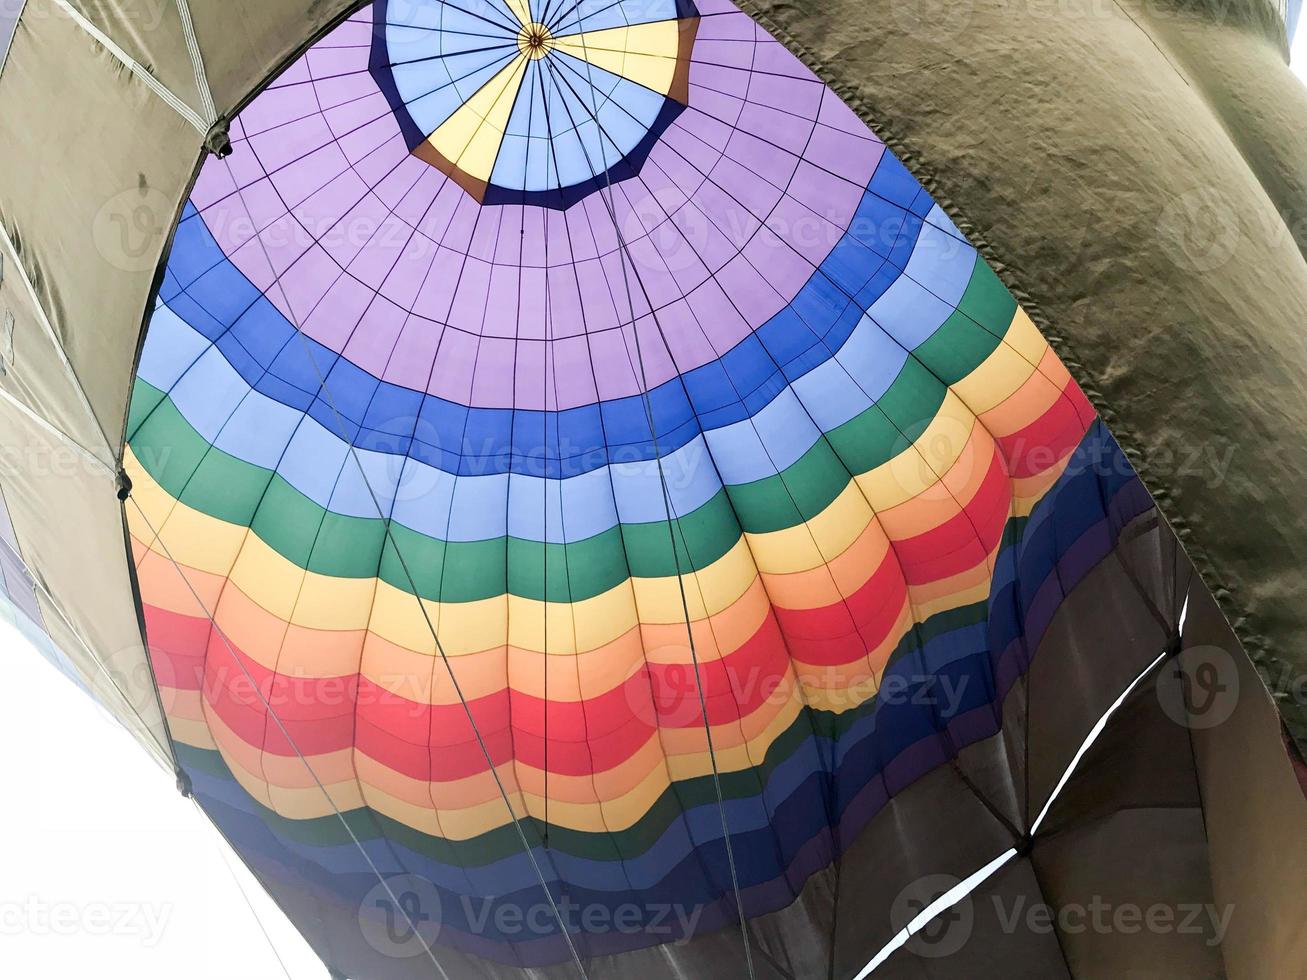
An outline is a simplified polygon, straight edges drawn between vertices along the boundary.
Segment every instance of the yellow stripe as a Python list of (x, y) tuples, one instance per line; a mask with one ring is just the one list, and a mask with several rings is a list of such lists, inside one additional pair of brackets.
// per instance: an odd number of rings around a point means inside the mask
[[(965, 378), (953, 385), (952, 389), (974, 415), (980, 416), (1000, 404), (1022, 387), (1037, 370), (1038, 359), (1032, 362), (1005, 338), (984, 362)], [(1013, 320), (1013, 328), (1009, 330), (1009, 337), (1015, 332), (1017, 320)]]
[(956, 395), (948, 391), (936, 415), (922, 433), (909, 445), (905, 436), (905, 450), (887, 462), (854, 479), (872, 508), (878, 513), (892, 509), (917, 497), (937, 484), (941, 476), (949, 471), (968, 445), (976, 421), (973, 415)]
[(461, 171), (478, 180), (488, 181), (495, 164), (504, 135), (529, 59), (519, 54), (505, 67), (454, 112), (429, 138), (428, 142), (442, 156), (456, 165)]
[(745, 538), (751, 550), (757, 570), (765, 574), (782, 575), (821, 567), (840, 555), (861, 535), (874, 514), (856, 485), (850, 483), (826, 509), (805, 524), (764, 534), (746, 533)]
[(677, 20), (666, 20), (633, 26), (625, 26), (554, 37), (553, 44), (558, 50), (604, 70), (634, 82), (661, 95), (668, 93), (675, 78), (680, 48), (681, 23)]
[(506, 5), (517, 19), (520, 25), (527, 26), (533, 23), (534, 19), (530, 10), (528, 0), (504, 0)]
[[(172, 499), (145, 471), (129, 448), (125, 463), (135, 485), (135, 498), (173, 557), (184, 566), (223, 577), (279, 619), (307, 629), (337, 631), (371, 629), (378, 636), (415, 652), (436, 653), (427, 623), (411, 594), (374, 579), (345, 579), (307, 572), (278, 554), (248, 528), (212, 518)], [(692, 619), (704, 619), (729, 607), (752, 585), (758, 574), (781, 575), (818, 568), (842, 554), (866, 528), (875, 511), (883, 513), (912, 500), (939, 484), (965, 451), (977, 423), (964, 398), (950, 390), (935, 418), (906, 451), (856, 480), (807, 525), (745, 536), (717, 562), (684, 578)], [(669, 577), (625, 581), (602, 595), (574, 603), (548, 603), (526, 598), (505, 595), (466, 603), (423, 603), (449, 655), (469, 654), (505, 645), (569, 656), (606, 645), (637, 624), (680, 624), (684, 617), (677, 578)], [(1029, 379), (1029, 371), (1010, 355), (1039, 356), (1048, 349), (1025, 315), (1018, 312), (1009, 331), (1010, 345), (1003, 345), (958, 387), (979, 405), (1005, 398)], [(134, 535), (146, 543), (152, 536), (132, 508), (128, 512)], [(1021, 487), (1022, 511), (1027, 511), (1043, 480)], [(547, 644), (542, 628), (548, 618)]]
[[(255, 534), (176, 504), (173, 517), (159, 530), (164, 546), (180, 564), (220, 577), (226, 574), (232, 584), (282, 621), (314, 630), (345, 631), (368, 628), (388, 641), (418, 652), (436, 653), (429, 628), (412, 594), (377, 579), (348, 579), (308, 572), (282, 556)], [(629, 579), (601, 595), (571, 603), (546, 603), (534, 599), (504, 595), (460, 604), (421, 600), (449, 655), (473, 653), (505, 644), (567, 656), (605, 645), (636, 625), (679, 624), (685, 619), (677, 577)], [(817, 567), (815, 546), (833, 559), (865, 529), (870, 510), (851, 487), (805, 528), (794, 528), (740, 539), (722, 558), (703, 569), (683, 576), (692, 620), (702, 620), (726, 610), (750, 588), (758, 573), (754, 560), (783, 573), (787, 546), (798, 550), (802, 569)], [(160, 499), (147, 474), (130, 463), (143, 508)], [(130, 509), (128, 519), (137, 538), (148, 541), (149, 531)], [(234, 537), (244, 540), (229, 574), (226, 569)], [(547, 645), (542, 624), (548, 619)]]
[(1032, 364), (1039, 364), (1048, 348), (1047, 342), (1024, 310), (1018, 306), (1014, 319), (1004, 340)]

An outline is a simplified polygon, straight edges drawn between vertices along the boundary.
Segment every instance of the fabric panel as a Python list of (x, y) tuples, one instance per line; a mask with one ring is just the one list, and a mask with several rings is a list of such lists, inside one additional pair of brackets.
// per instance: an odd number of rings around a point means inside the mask
[[(751, 0), (745, 6), (800, 51), (863, 117), (873, 122), (1023, 298), (1121, 441), (1270, 685), (1301, 669), (1307, 598), (1301, 568), (1307, 549), (1307, 519), (1295, 492), (1307, 448), (1295, 435), (1307, 426), (1307, 354), (1298, 312), (1307, 304), (1307, 266), (1281, 215), (1307, 211), (1300, 189), (1302, 85), (1287, 72), (1279, 15), (1262, 4), (1170, 4), (1155, 15), (1175, 19), (1158, 31), (1134, 4), (1070, 3), (1055, 17), (1015, 17), (1007, 4), (983, 0), (934, 20), (870, 16), (857, 0), (799, 4)], [(1279, 703), (1300, 741), (1307, 731), (1303, 707), (1287, 697)], [(1170, 34), (1183, 35), (1184, 61), (1168, 56)], [(1048, 169), (1028, 165), (1035, 148)]]
[[(1218, 907), (1233, 909), (1222, 947), (1231, 977), (1272, 978), (1294, 974), (1307, 959), (1307, 939), (1301, 927), (1302, 883), (1307, 875), (1307, 800), (1279, 742), (1283, 728), (1274, 704), (1210, 595), (1197, 586), (1191, 594), (1183, 651), (1169, 683), (1166, 702), (1190, 728), (1203, 800), (1214, 896)], [(1189, 698), (1180, 697), (1187, 686)]]

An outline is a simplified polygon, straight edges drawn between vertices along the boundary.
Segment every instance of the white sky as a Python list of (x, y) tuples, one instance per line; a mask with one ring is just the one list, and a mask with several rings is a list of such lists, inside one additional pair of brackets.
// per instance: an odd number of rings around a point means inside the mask
[[(109, 980), (176, 980), (180, 978), (279, 980), (287, 976), (322, 980), (327, 975), (317, 958), (248, 874), (193, 804), (180, 796), (171, 780), (118, 724), (28, 645), (20, 633), (0, 621), (0, 655), (5, 665), (5, 683), (0, 689), (0, 752), (4, 789), (0, 815), (0, 977), (94, 977)], [(289, 972), (284, 972), (258, 925), (262, 922)], [(238, 889), (236, 874), (259, 915), (257, 922)]]
[[(27, 645), (17, 632), (0, 621), (0, 659), (5, 665), (5, 684), (0, 689), (0, 761), (4, 790), (0, 814), (0, 977), (95, 977), (101, 980), (172, 980), (176, 978), (270, 980), (287, 977), (320, 980), (327, 975), (317, 958), (234, 857), (209, 824), (123, 730)], [(1307, 81), (1307, 28), (1305, 24), (1294, 49), (1296, 71)], [(241, 888), (258, 913), (252, 915)]]

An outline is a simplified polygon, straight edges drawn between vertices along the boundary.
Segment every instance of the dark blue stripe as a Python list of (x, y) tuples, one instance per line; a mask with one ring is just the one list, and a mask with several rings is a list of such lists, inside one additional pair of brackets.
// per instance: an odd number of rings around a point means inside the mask
[[(474, 408), (382, 381), (307, 336), (293, 343), (295, 327), (226, 257), (194, 207), (188, 204), (177, 233), (160, 296), (173, 311), (214, 343), (247, 383), (264, 394), (310, 415), (331, 432), (344, 435), (360, 448), (414, 458), (460, 476), (509, 473), (556, 478), (575, 476), (614, 463), (649, 460), (655, 457), (643, 398), (632, 396), (554, 413), (526, 410)], [(792, 303), (718, 359), (655, 387), (649, 395), (660, 451), (664, 456), (684, 446), (703, 430), (741, 421), (756, 414), (784, 388), (838, 352), (869, 307), (897, 280), (911, 255), (923, 224), (921, 217), (881, 196), (874, 178), (851, 227)], [(877, 173), (887, 193), (901, 193), (894, 181), (879, 176), (901, 166), (887, 153)], [(550, 457), (542, 451), (541, 432), (549, 431)], [(320, 392), (319, 371), (330, 390), (330, 399)], [(413, 437), (415, 416), (422, 438)], [(305, 343), (312, 352), (313, 363), (305, 357)]]

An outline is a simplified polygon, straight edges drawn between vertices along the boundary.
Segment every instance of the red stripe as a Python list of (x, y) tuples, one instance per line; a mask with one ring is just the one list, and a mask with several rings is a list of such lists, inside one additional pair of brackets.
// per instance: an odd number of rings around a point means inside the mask
[[(821, 667), (855, 663), (886, 640), (896, 625), (909, 585), (936, 581), (976, 567), (997, 546), (1010, 509), (1010, 487), (1003, 459), (1010, 460), (1014, 477), (1039, 472), (1069, 452), (1083, 435), (1086, 417), (1094, 417), (1075, 383), (1037, 422), (1002, 440), (977, 491), (961, 512), (930, 531), (896, 543), (866, 583), (845, 601), (812, 610), (773, 609), (755, 635), (724, 659), (701, 662), (697, 678), (690, 663), (648, 665), (619, 687), (580, 703), (552, 702), (548, 705), (548, 759), (551, 772), (576, 776), (605, 771), (625, 762), (652, 737), (656, 729), (699, 729), (703, 724), (699, 686), (713, 726), (731, 725), (759, 710), (787, 679), (790, 656)], [(152, 655), (161, 684), (180, 690), (202, 690), (211, 709), (244, 741), (280, 756), (297, 754), (267, 714), (266, 698), (302, 753), (316, 755), (354, 747), (415, 779), (454, 780), (485, 771), (485, 759), (462, 706), (420, 704), (357, 677), (303, 678), (281, 676), (238, 651), (239, 664), (207, 620), (145, 606)], [(514, 760), (544, 768), (546, 705), (538, 696), (504, 690), (474, 701), (469, 708), (496, 765)]]
[(975, 494), (959, 513), (935, 528), (914, 537), (895, 542), (894, 549), (903, 565), (904, 573), (909, 584), (925, 584), (954, 576), (982, 564), (999, 541), (1011, 506), (1011, 488), (1002, 460), (994, 453), (987, 472)]
[(793, 657), (801, 662), (818, 666), (838, 666), (857, 662), (885, 641), (897, 623), (907, 594), (903, 572), (894, 553), (890, 550), (867, 582), (844, 602), (813, 609), (774, 609), (775, 618)]
[[(203, 663), (203, 696), (208, 707), (241, 739), (269, 753), (292, 758), (298, 752), (311, 756), (354, 747), (402, 773), (419, 779), (454, 780), (485, 771), (485, 759), (462, 705), (423, 705), (357, 677), (306, 678), (282, 676), (235, 649), (239, 663), (206, 621), (147, 607), (148, 620), (161, 640), (155, 659), (183, 665), (188, 689), (200, 689), (195, 680)], [(652, 736), (656, 727), (696, 729), (704, 724), (692, 666), (659, 664), (645, 667), (617, 688), (580, 703), (551, 701), (548, 706), (549, 770), (562, 775), (585, 775), (608, 770), (632, 757)], [(752, 714), (772, 696), (791, 668), (775, 619), (769, 616), (757, 633), (724, 660), (704, 661), (699, 670), (712, 725), (726, 725)], [(533, 695), (505, 690), (470, 702), (471, 713), (496, 766), (515, 760), (543, 769), (545, 759), (545, 701)], [(193, 651), (198, 641), (208, 633), (208, 658)], [(265, 698), (278, 719), (269, 717)], [(192, 649), (181, 652), (181, 639)], [(281, 732), (284, 725), (294, 745)]]
[(1014, 433), (996, 440), (1014, 478), (1024, 478), (1038, 474), (1057, 464), (1081, 442), (1089, 424), (1085, 419), (1093, 420), (1093, 414), (1083, 394), (1072, 380), (1063, 390), (1063, 397), (1059, 397), (1040, 418)]

